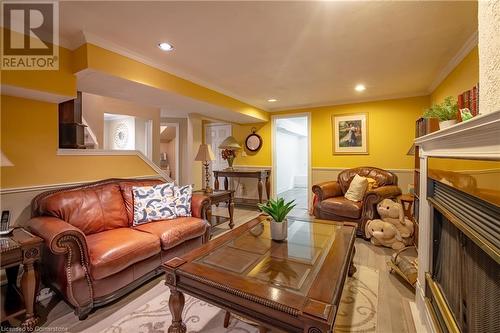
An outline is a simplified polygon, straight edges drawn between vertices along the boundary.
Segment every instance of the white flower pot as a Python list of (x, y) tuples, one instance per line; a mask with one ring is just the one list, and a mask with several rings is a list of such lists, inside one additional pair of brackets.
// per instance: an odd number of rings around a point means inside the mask
[(287, 219), (281, 222), (277, 222), (271, 219), (270, 222), (271, 234), (271, 238), (276, 241), (281, 241), (286, 240), (288, 227)]
[(451, 126), (457, 123), (457, 120), (455, 119), (452, 120), (442, 121), (439, 122), (439, 125), (440, 129), (443, 129)]

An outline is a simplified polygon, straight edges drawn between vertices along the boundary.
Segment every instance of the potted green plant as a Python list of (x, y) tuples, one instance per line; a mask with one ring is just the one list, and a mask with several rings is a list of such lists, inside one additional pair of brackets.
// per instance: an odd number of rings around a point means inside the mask
[(278, 198), (277, 200), (271, 199), (265, 204), (258, 204), (259, 209), (263, 212), (267, 214), (271, 217), (270, 223), (271, 231), (271, 239), (278, 241), (284, 241), (287, 237), (287, 232), (288, 228), (286, 216), (296, 205), (294, 204), (295, 200), (285, 203), (284, 198)]
[(456, 100), (452, 96), (448, 96), (442, 103), (432, 105), (430, 108), (426, 109), (423, 116), (426, 118), (439, 118), (439, 125), (440, 129), (446, 128), (453, 125), (457, 123), (458, 105)]

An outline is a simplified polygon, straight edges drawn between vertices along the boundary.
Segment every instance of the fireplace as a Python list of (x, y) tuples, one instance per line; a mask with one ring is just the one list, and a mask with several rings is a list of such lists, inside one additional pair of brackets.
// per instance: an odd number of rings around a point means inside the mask
[[(427, 196), (430, 208), (431, 223), (430, 227), (432, 243), (430, 247), (430, 263), (426, 278), (425, 296), (435, 327), (444, 332), (484, 333), (500, 332), (500, 192), (500, 169), (497, 161), (470, 161), (447, 159), (430, 158), (428, 163)], [(463, 170), (465, 164), (470, 170)], [(457, 165), (463, 169), (459, 171)], [(473, 164), (476, 168), (470, 169)]]

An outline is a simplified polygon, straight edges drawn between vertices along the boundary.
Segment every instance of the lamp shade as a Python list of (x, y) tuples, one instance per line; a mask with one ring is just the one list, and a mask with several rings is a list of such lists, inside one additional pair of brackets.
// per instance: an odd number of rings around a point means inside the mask
[(0, 151), (0, 166), (3, 167), (14, 166), (14, 164), (4, 155), (3, 151)]
[(242, 148), (241, 146), (233, 136), (229, 136), (220, 144), (218, 148), (223, 149), (225, 149), (238, 150)]
[(213, 152), (211, 148), (212, 147), (207, 144), (200, 144), (197, 155), (196, 154), (195, 161), (208, 161), (215, 160), (215, 158)]

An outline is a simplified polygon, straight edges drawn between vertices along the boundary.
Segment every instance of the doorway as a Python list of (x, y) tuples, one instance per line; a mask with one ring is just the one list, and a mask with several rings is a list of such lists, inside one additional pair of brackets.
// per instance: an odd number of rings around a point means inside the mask
[[(209, 170), (210, 175), (212, 175), (214, 170), (224, 170), (227, 166), (227, 162), (222, 158), (221, 149), (218, 148), (221, 143), (228, 137), (232, 135), (232, 127), (230, 124), (222, 123), (211, 123), (205, 125), (205, 143), (211, 146), (211, 148), (214, 154), (215, 160), (210, 163)], [(210, 177), (212, 183), (211, 186), (213, 189), (214, 185), (214, 181), (213, 177)]]
[(162, 123), (160, 126), (160, 167), (167, 176), (174, 180), (179, 185), (179, 175), (180, 171), (179, 166), (179, 123)]
[(276, 193), (276, 197), (282, 197), (286, 201), (295, 200), (296, 205), (295, 209), (290, 214), (308, 216), (310, 180), (311, 178), (310, 155), (310, 114), (295, 114), (297, 115), (273, 116), (273, 189), (273, 193)]

